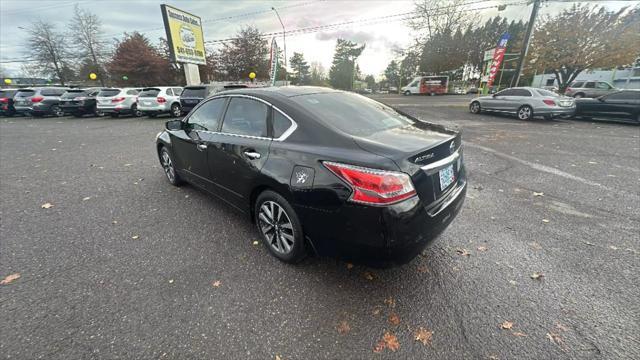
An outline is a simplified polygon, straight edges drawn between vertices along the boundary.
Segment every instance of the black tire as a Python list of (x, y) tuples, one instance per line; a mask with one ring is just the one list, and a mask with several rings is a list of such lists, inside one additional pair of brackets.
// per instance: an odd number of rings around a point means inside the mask
[(586, 95), (582, 93), (578, 93), (573, 96), (573, 97), (577, 99), (584, 98), (585, 96)]
[(151, 118), (153, 118), (157, 117), (157, 114), (155, 113), (147, 113), (144, 115), (146, 115)]
[(469, 106), (469, 111), (474, 114), (478, 114), (482, 111), (480, 103), (477, 101), (473, 101)]
[(63, 110), (58, 106), (57, 105), (53, 105), (51, 108), (51, 114), (56, 117), (62, 117), (65, 115)]
[(97, 117), (104, 117), (105, 115), (105, 113), (100, 110), (96, 107), (94, 107), (93, 111), (93, 115)]
[(180, 186), (183, 182), (179, 175), (175, 170), (173, 159), (170, 153), (166, 147), (162, 146), (159, 152), (159, 159), (164, 172), (168, 180), (172, 185), (176, 186)]
[(134, 117), (139, 117), (143, 116), (143, 113), (140, 109), (139, 111), (136, 104), (133, 104), (131, 110)]
[[(261, 235), (263, 242), (273, 256), (286, 263), (298, 263), (306, 257), (307, 251), (301, 224), (294, 210), (285, 198), (275, 192), (269, 190), (265, 190), (260, 194), (256, 200), (254, 210), (254, 215), (257, 228)], [(267, 214), (272, 208), (275, 213), (269, 218)], [(282, 212), (277, 208), (271, 205), (277, 205)], [(272, 234), (270, 238), (268, 234)]]
[(532, 119), (534, 115), (533, 110), (530, 106), (526, 105), (524, 105), (519, 108), (517, 112), (517, 116), (520, 120), (524, 121), (528, 121)]
[(404, 92), (403, 95), (408, 96), (412, 95), (410, 94), (412, 93), (408, 90)]
[(181, 114), (182, 113), (180, 105), (176, 103), (175, 103), (171, 106), (170, 115), (170, 116), (175, 117), (179, 117)]

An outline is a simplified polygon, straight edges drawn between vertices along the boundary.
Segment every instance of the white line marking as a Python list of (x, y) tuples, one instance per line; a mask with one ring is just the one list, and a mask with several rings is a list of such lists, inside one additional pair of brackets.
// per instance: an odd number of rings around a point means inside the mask
[(530, 167), (536, 170), (548, 173), (559, 176), (586, 184), (591, 186), (600, 187), (609, 190), (606, 186), (590, 180), (586, 179), (567, 173), (556, 168), (531, 162), (503, 153), (493, 149), (476, 144), (468, 142), (464, 142), (465, 146), (473, 147), (493, 154), (500, 157), (505, 158), (510, 160)]

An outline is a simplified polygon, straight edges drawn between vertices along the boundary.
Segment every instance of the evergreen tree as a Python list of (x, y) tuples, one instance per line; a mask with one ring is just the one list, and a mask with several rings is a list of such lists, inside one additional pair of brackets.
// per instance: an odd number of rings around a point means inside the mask
[(353, 81), (356, 75), (356, 66), (355, 61), (361, 54), (365, 47), (365, 45), (360, 46), (356, 43), (342, 39), (338, 39), (336, 45), (333, 61), (329, 73), (329, 80), (331, 85), (335, 88), (349, 90), (353, 89)]
[(310, 78), (310, 67), (304, 59), (303, 54), (301, 53), (294, 52), (290, 60), (289, 64), (292, 70), (291, 83), (293, 85), (306, 85), (310, 84), (311, 79)]

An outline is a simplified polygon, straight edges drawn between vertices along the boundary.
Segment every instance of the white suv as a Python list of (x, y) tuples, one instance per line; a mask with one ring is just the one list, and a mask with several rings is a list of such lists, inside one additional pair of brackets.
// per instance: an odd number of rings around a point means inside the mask
[(142, 116), (142, 112), (137, 107), (137, 98), (141, 89), (131, 88), (102, 88), (96, 98), (97, 109), (105, 114), (108, 114), (113, 117), (117, 117), (121, 114), (131, 114), (137, 117)]
[(181, 115), (180, 95), (183, 89), (180, 87), (153, 87), (149, 88), (144, 88), (138, 96), (138, 109), (148, 116), (153, 117), (163, 113), (169, 113), (170, 116), (177, 117)]

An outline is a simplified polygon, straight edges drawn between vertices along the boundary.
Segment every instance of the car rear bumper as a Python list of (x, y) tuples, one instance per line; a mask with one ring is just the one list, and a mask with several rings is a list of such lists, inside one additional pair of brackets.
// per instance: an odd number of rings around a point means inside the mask
[(64, 104), (66, 105), (60, 105), (60, 107), (63, 111), (67, 113), (86, 112), (92, 112), (94, 108), (94, 106), (90, 105), (68, 104)]
[(32, 111), (32, 107), (30, 106), (14, 106), (16, 113), (21, 113), (19, 114), (28, 113)]
[(159, 104), (145, 105), (144, 102), (139, 102), (138, 105), (138, 109), (144, 112), (166, 112), (170, 111), (170, 105), (166, 103), (164, 104)]
[(119, 114), (125, 114), (132, 113), (132, 109), (128, 107), (120, 105), (102, 105), (98, 104), (97, 109), (106, 114), (116, 113)]
[(301, 214), (304, 230), (314, 249), (321, 256), (330, 256), (374, 266), (383, 267), (402, 264), (409, 262), (422, 252), (424, 248), (439, 236), (460, 212), (466, 195), (467, 185), (463, 172), (455, 186), (448, 190), (446, 194), (433, 203), (427, 205), (417, 196), (397, 204), (386, 207), (373, 207), (347, 203), (337, 209), (332, 210), (301, 206), (296, 207), (297, 214)]
[(575, 115), (576, 111), (576, 107), (574, 106), (575, 107), (557, 108), (539, 108), (534, 110), (534, 114), (539, 115), (563, 116), (571, 116)]

